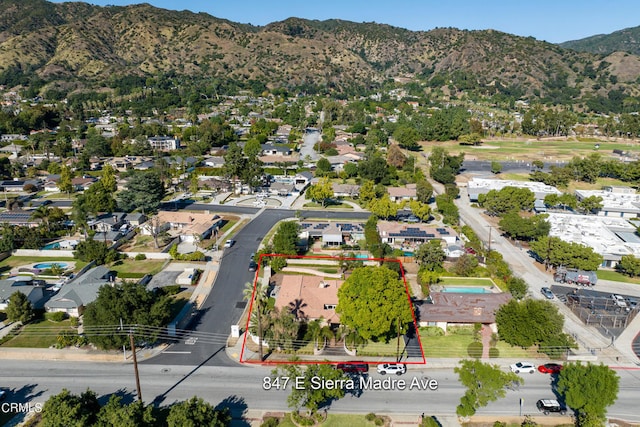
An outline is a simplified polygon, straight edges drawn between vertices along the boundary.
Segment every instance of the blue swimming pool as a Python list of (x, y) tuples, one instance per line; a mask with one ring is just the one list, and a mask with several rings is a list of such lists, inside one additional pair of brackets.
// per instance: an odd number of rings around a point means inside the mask
[(52, 242), (54, 243), (50, 243), (42, 247), (42, 250), (53, 250), (60, 249), (60, 245), (59, 242)]
[(44, 263), (39, 263), (34, 265), (33, 268), (42, 270), (49, 269), (55, 264), (56, 264), (62, 268), (66, 268), (67, 264), (65, 263), (48, 262)]
[(442, 292), (449, 293), (489, 293), (491, 292), (482, 287), (444, 287), (442, 291)]
[(370, 256), (366, 254), (362, 254), (358, 253), (360, 254), (355, 254), (355, 258), (360, 259), (366, 259), (370, 258)]

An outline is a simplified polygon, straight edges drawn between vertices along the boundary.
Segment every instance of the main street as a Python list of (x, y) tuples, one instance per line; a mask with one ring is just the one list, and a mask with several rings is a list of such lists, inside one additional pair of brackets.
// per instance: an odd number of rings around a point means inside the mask
[[(260, 243), (271, 228), (279, 221), (294, 216), (294, 211), (277, 209), (265, 209), (255, 217), (234, 236), (235, 244), (230, 248), (225, 248), (212, 290), (200, 308), (200, 313), (192, 326), (195, 330), (180, 342), (171, 346), (162, 354), (146, 362), (152, 364), (183, 365), (235, 366), (236, 362), (229, 359), (224, 351), (227, 339), (231, 332), (231, 326), (238, 323), (247, 302), (243, 300), (243, 290), (247, 282), (253, 283), (255, 273), (247, 271), (251, 253), (257, 252)], [(369, 216), (368, 212), (335, 212), (326, 211), (302, 211), (301, 216), (319, 218), (365, 219)], [(215, 205), (195, 204), (188, 207), (192, 209), (207, 210), (218, 212), (225, 211), (228, 207)], [(208, 343), (206, 345), (194, 345), (199, 341)]]
[[(279, 411), (288, 410), (286, 401), (292, 382), (288, 385), (287, 390), (263, 390), (263, 379), (271, 374), (271, 368), (261, 367), (201, 367), (158, 365), (140, 365), (140, 380), (143, 399), (146, 403), (167, 405), (196, 395), (215, 405), (222, 403), (232, 409), (234, 416), (239, 417), (248, 407), (252, 410)], [(0, 378), (2, 386), (11, 390), (9, 401), (43, 403), (50, 396), (66, 388), (75, 393), (80, 393), (89, 388), (101, 396), (117, 393), (134, 400), (136, 394), (133, 366), (129, 364), (107, 364), (51, 361), (46, 363), (34, 364), (27, 361), (13, 361), (5, 360)], [(453, 415), (464, 389), (451, 369), (430, 369), (410, 370), (408, 375), (384, 377), (372, 370), (369, 375), (373, 379), (404, 379), (408, 385), (405, 390), (365, 390), (360, 396), (348, 395), (332, 404), (331, 411), (350, 413), (427, 414), (432, 415)], [(538, 414), (535, 403), (540, 398), (553, 398), (550, 382), (550, 375), (536, 373), (523, 375), (525, 382), (518, 391), (509, 391), (506, 397), (478, 410), (478, 414), (497, 415), (518, 415), (520, 398), (524, 399), (523, 414)], [(608, 416), (639, 422), (640, 414), (637, 410), (637, 397), (640, 393), (640, 371), (618, 371), (621, 381), (617, 402), (609, 410)], [(408, 389), (413, 377), (419, 380), (426, 378), (437, 380), (437, 390)]]

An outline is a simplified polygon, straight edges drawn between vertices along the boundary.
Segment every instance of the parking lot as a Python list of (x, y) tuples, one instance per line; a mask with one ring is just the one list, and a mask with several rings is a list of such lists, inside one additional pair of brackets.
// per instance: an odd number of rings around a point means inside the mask
[(639, 309), (637, 302), (637, 298), (625, 295), (620, 295), (623, 301), (617, 301), (613, 298), (611, 293), (597, 291), (596, 288), (579, 288), (567, 286), (553, 285), (551, 289), (557, 298), (569, 307), (585, 324), (594, 326), (605, 336), (614, 337), (618, 337), (638, 313)]

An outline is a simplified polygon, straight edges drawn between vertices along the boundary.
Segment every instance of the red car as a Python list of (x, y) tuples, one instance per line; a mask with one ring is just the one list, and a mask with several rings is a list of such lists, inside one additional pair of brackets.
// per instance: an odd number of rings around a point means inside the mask
[(538, 367), (538, 371), (542, 373), (553, 374), (557, 374), (563, 369), (563, 365), (554, 363), (546, 363), (548, 364), (541, 365)]

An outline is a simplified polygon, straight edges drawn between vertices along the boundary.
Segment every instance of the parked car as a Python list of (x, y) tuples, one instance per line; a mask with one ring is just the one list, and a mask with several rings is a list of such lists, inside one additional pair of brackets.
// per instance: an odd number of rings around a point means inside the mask
[(369, 369), (369, 365), (364, 362), (346, 362), (337, 364), (337, 369), (341, 370), (346, 373), (367, 373)]
[(558, 374), (563, 368), (563, 365), (555, 363), (549, 363), (542, 365), (538, 366), (538, 371), (542, 373), (554, 374)]
[(230, 248), (235, 244), (235, 240), (229, 239), (231, 240), (227, 240), (224, 245), (224, 248)]
[(258, 266), (256, 262), (252, 261), (250, 261), (248, 269), (249, 272), (253, 272), (256, 271), (257, 267)]
[(546, 287), (542, 287), (541, 289), (541, 293), (548, 299), (553, 299), (554, 297), (554, 295), (550, 288)]
[(407, 369), (405, 364), (397, 363), (393, 364), (379, 364), (376, 371), (382, 375), (391, 374), (401, 375), (405, 373)]
[(566, 407), (558, 402), (557, 400), (553, 399), (541, 399), (536, 402), (536, 406), (540, 412), (545, 413), (543, 414), (548, 415), (552, 412), (559, 413), (562, 415), (565, 415), (567, 411)]
[(509, 366), (512, 372), (517, 373), (524, 373), (528, 372), (528, 373), (532, 374), (536, 371), (536, 367), (531, 363), (527, 362), (518, 362)]
[(627, 304), (632, 311), (638, 307), (638, 303), (637, 299), (629, 297), (626, 299)]
[(622, 296), (615, 294), (611, 294), (610, 297), (619, 308), (626, 311), (630, 311), (630, 309), (625, 300)]

